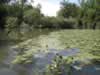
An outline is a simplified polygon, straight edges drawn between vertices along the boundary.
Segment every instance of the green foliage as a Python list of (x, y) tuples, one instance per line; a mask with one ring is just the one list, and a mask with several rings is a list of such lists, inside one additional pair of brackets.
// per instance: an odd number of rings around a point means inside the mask
[(66, 74), (71, 75), (72, 70), (72, 66), (71, 65), (73, 62), (73, 57), (71, 57), (63, 58), (62, 56), (58, 55), (57, 55), (53, 61), (53, 63), (49, 65), (48, 65), (47, 69), (47, 73), (46, 71), (47, 75), (49, 74), (50, 75), (61, 75)]
[[(95, 28), (99, 29), (98, 25), (97, 25), (100, 20), (100, 2), (97, 0), (79, 0), (79, 2), (80, 6), (77, 6), (76, 4), (68, 2), (69, 1), (63, 0), (61, 3), (61, 8), (58, 13), (58, 17), (70, 18), (71, 17), (75, 18), (77, 22), (77, 26), (74, 28), (85, 29), (97, 29)], [(68, 26), (70, 26), (69, 24)]]
[(3, 30), (5, 22), (5, 17), (7, 14), (6, 6), (4, 4), (0, 4), (0, 29), (1, 27)]
[(18, 19), (14, 17), (7, 17), (6, 19), (6, 23), (5, 27), (7, 32), (10, 33), (8, 32), (12, 31), (17, 28)]
[(40, 27), (44, 28), (48, 28), (61, 29), (59, 28), (64, 29), (71, 29), (76, 27), (77, 21), (76, 19), (72, 18), (67, 19), (60, 17), (55, 17), (57, 18), (53, 17), (43, 17), (42, 20), (42, 24), (41, 22), (42, 26)]
[(19, 32), (20, 34), (19, 28), (20, 30), (18, 23), (18, 18), (14, 17), (7, 17), (6, 20), (5, 31), (7, 35), (10, 39), (18, 39), (20, 35)]
[(100, 17), (100, 1), (98, 0), (79, 0), (79, 5), (80, 3), (79, 7), (78, 5), (74, 3), (70, 3), (69, 1), (63, 0), (61, 3), (61, 9), (57, 12), (58, 16), (57, 17), (53, 17), (45, 16), (42, 14), (40, 8), (41, 10), (41, 5), (39, 4), (38, 3), (37, 7), (33, 7), (33, 6), (29, 4), (28, 6), (27, 2), (26, 4), (27, 0), (21, 0), (16, 2), (12, 4), (9, 4), (10, 0), (1, 0), (0, 9), (0, 28), (5, 28), (5, 24), (6, 20), (5, 18), (9, 16), (9, 17), (13, 17), (18, 18), (18, 25), (20, 29), (20, 25), (24, 22), (30, 26), (30, 27), (35, 28), (48, 28), (61, 29), (59, 28), (65, 29), (63, 28), (70, 29), (78, 28), (81, 29), (100, 29), (99, 25)]
[(42, 28), (59, 28), (59, 22), (60, 20), (54, 17), (50, 17), (46, 16), (44, 17), (42, 17), (41, 20)]
[[(98, 2), (98, 0), (80, 0), (80, 5), (81, 9), (80, 14), (80, 18), (82, 23), (82, 27), (85, 28), (89, 28), (96, 29), (97, 25), (97, 23), (98, 23), (100, 19), (99, 18), (100, 15), (98, 14), (97, 14), (100, 10), (100, 8), (97, 7), (99, 7)], [(98, 17), (98, 21), (97, 19)]]
[(61, 16), (65, 18), (73, 17), (77, 17), (79, 15), (78, 10), (79, 12), (79, 8), (76, 4), (72, 3), (68, 3), (70, 2), (64, 0), (64, 1), (61, 2), (61, 8), (58, 13), (58, 16)]
[(61, 24), (61, 28), (68, 29), (72, 29), (76, 27), (76, 25), (77, 21), (73, 18), (68, 18), (70, 19), (63, 19), (62, 23)]
[(8, 16), (17, 17), (19, 17), (21, 10), (20, 12), (21, 8), (17, 5), (19, 4), (15, 4), (13, 5), (8, 5), (7, 8)]
[(25, 23), (26, 23), (32, 26), (32, 25), (35, 26), (33, 25), (38, 25), (39, 21), (40, 21), (41, 15), (39, 11), (35, 8), (33, 9), (31, 9), (24, 12), (24, 19)]

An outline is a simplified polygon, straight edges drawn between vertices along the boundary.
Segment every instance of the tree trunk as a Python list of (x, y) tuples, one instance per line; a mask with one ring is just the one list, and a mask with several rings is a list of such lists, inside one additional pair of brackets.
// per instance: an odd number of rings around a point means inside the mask
[(93, 25), (93, 28), (95, 31), (96, 27), (96, 21)]

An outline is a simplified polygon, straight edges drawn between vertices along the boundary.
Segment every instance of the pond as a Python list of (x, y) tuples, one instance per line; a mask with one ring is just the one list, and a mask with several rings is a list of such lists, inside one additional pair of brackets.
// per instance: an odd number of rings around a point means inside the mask
[[(76, 46), (72, 47), (66, 47), (66, 44), (62, 44), (65, 42), (63, 40), (65, 39), (65, 41), (68, 40), (69, 42), (69, 38), (67, 37), (63, 37), (68, 34), (63, 31), (56, 31), (50, 32), (46, 30), (47, 31), (37, 31), (36, 34), (36, 37), (34, 32), (33, 35), (35, 35), (31, 37), (31, 38), (19, 43), (14, 42), (10, 41), (1, 41), (4, 42), (0, 44), (0, 75), (34, 75), (32, 74), (42, 75), (42, 73), (46, 70), (46, 66), (49, 64), (52, 64), (52, 60), (55, 58), (56, 54), (58, 54), (64, 57), (71, 56), (75, 56), (82, 52), (80, 47), (74, 47)], [(82, 63), (77, 61), (73, 65), (73, 71), (72, 75), (100, 75), (100, 65), (95, 64), (91, 64), (82, 66), (79, 66), (83, 64), (83, 61)], [(12, 64), (12, 62), (17, 63), (23, 63), (23, 64), (16, 64)], [(25, 63), (29, 62), (32, 61), (32, 63), (28, 64), (24, 64)], [(26, 57), (31, 57), (29, 56), (33, 57), (31, 59)], [(77, 36), (72, 36), (71, 34), (71, 37), (75, 37)], [(62, 37), (62, 34), (66, 34), (64, 35)], [(74, 33), (73, 31), (72, 33)], [(69, 46), (69, 44), (67, 45)], [(20, 60), (19, 58), (20, 56)], [(22, 54), (19, 54), (20, 53)], [(23, 61), (24, 59), (24, 62)]]

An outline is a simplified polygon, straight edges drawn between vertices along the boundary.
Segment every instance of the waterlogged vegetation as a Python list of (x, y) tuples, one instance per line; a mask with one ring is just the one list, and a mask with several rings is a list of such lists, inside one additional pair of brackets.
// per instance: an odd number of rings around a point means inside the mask
[(75, 60), (78, 60), (86, 62), (84, 60), (88, 59), (89, 60), (93, 60), (91, 59), (98, 61), (96, 62), (100, 62), (100, 53), (99, 55), (100, 49), (100, 30), (60, 30), (62, 31), (58, 31), (52, 32), (47, 35), (42, 35), (37, 38), (30, 39), (26, 41), (21, 43), (18, 45), (14, 46), (14, 48), (18, 48), (19, 53), (15, 60), (14, 59), (13, 63), (29, 63), (33, 61), (29, 60), (35, 55), (33, 54), (39, 52), (43, 52), (47, 53), (49, 50), (50, 49), (64, 50), (73, 49), (71, 48), (76, 48), (80, 50), (80, 54), (79, 52), (78, 55), (75, 56)]
[(66, 74), (71, 75), (72, 70), (71, 72), (72, 68), (71, 64), (73, 63), (73, 57), (71, 57), (63, 58), (62, 56), (58, 55), (54, 58), (54, 59), (52, 64), (47, 66), (47, 70), (48, 69), (46, 73), (48, 74), (46, 75), (50, 74), (48, 75), (59, 75)]
[[(78, 30), (74, 31), (70, 30), (68, 31), (64, 30), (66, 31), (62, 31), (58, 34), (61, 34), (60, 39), (64, 46), (65, 44), (66, 48), (79, 48), (81, 52), (80, 57), (79, 55), (79, 59), (86, 58), (92, 58), (90, 59), (95, 58), (95, 56), (99, 59), (100, 57), (98, 54), (99, 53), (100, 45), (100, 34), (99, 36), (100, 32), (99, 30), (94, 31), (92, 30)], [(92, 54), (93, 51), (97, 51), (97, 54), (94, 56), (94, 54)]]
[[(8, 46), (0, 55), (0, 61), (4, 62), (6, 65), (6, 63), (12, 65), (20, 65), (20, 66), (31, 65), (31, 67), (35, 70), (32, 70), (32, 71), (28, 68), (26, 72), (30, 70), (32, 74), (33, 73), (36, 74), (41, 70), (45, 68), (46, 71), (42, 73), (44, 73), (46, 75), (57, 75), (65, 73), (71, 75), (69, 74), (73, 73), (73, 64), (75, 64), (75, 62), (78, 62), (82, 64), (78, 65), (80, 67), (76, 67), (76, 69), (80, 70), (82, 66), (83, 67), (89, 65), (96, 64), (100, 64), (100, 30), (81, 30), (75, 29), (77, 30), (61, 30), (51, 31), (47, 33), (46, 34), (47, 30), (42, 32), (43, 31), (36, 31), (40, 33), (35, 36), (32, 36), (28, 38), (28, 36), (26, 34), (25, 37), (27, 36), (27, 39), (24, 39), (24, 41), (19, 42), (21, 43), (15, 43), (17, 44), (12, 46), (8, 48)], [(3, 59), (6, 58), (5, 56), (5, 54), (7, 57), (7, 59)], [(10, 48), (10, 50), (6, 50), (9, 49)], [(18, 66), (16, 67), (17, 69), (18, 67)], [(7, 55), (8, 52), (8, 57)], [(54, 54), (57, 53), (59, 54)], [(63, 71), (61, 70), (64, 69)], [(64, 70), (67, 69), (66, 71)], [(24, 36), (22, 37), (24, 38)], [(76, 53), (75, 51), (76, 49)], [(39, 75), (41, 74), (38, 74)]]
[[(13, 60), (12, 57), (10, 63), (12, 63), (14, 65), (27, 65), (31, 65), (34, 70), (30, 71), (35, 74), (40, 75), (41, 72), (38, 72), (42, 70), (45, 70), (45, 72), (43, 71), (42, 72), (44, 75), (55, 75), (65, 74), (63, 73), (70, 75), (73, 73), (73, 64), (75, 64), (75, 62), (79, 62), (80, 63), (79, 67), (76, 67), (76, 69), (81, 70), (81, 67), (83, 67), (87, 65), (96, 64), (100, 64), (100, 35), (100, 30), (60, 30), (58, 31), (54, 31), (50, 32), (47, 34), (42, 34), (36, 37), (30, 38), (27, 40), (11, 47), (12, 49), (12, 55), (13, 53), (13, 52), (17, 52), (14, 56)], [(74, 53), (75, 49), (79, 51), (76, 54), (75, 51)], [(62, 55), (59, 54), (61, 53)], [(58, 54), (55, 54), (56, 53)]]

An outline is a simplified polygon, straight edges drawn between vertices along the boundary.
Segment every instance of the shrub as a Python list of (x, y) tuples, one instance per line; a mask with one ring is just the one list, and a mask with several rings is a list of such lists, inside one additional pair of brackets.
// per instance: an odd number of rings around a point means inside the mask
[(20, 29), (19, 28), (20, 26), (18, 24), (18, 18), (14, 17), (7, 17), (6, 20), (5, 31), (9, 37), (9, 38), (14, 39), (18, 39), (20, 35), (19, 32), (20, 34)]
[(7, 32), (9, 32), (13, 30), (17, 27), (18, 19), (15, 17), (7, 17), (6, 19), (6, 23), (5, 27)]
[(60, 27), (64, 29), (71, 29), (76, 28), (76, 26), (77, 20), (73, 19), (74, 18), (70, 18), (68, 19), (62, 19), (60, 22)]
[(30, 25), (37, 25), (39, 23), (41, 14), (40, 14), (39, 10), (38, 12), (35, 8), (33, 9), (31, 9), (24, 12), (24, 19), (25, 23), (29, 24)]

